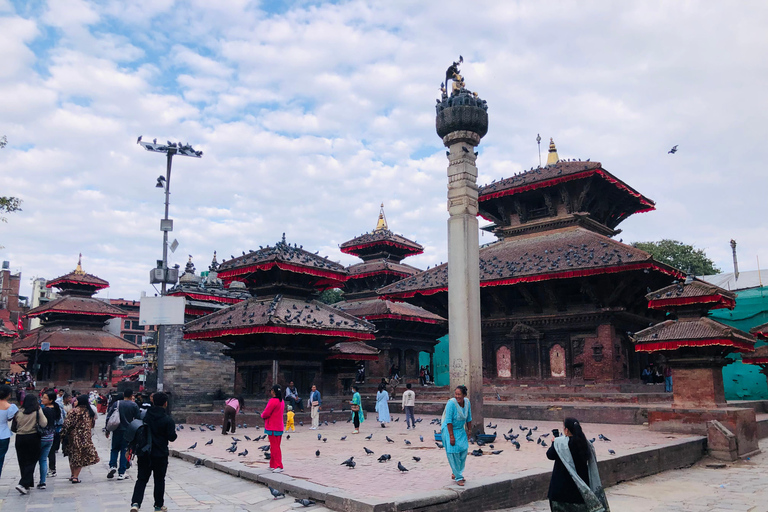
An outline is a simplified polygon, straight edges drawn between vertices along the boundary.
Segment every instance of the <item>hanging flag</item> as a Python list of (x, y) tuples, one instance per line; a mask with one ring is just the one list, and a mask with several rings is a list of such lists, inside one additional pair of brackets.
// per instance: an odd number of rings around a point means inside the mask
[(23, 330), (23, 326), (22, 319), (21, 315), (19, 315), (17, 325), (17, 330), (20, 332), (24, 331)]

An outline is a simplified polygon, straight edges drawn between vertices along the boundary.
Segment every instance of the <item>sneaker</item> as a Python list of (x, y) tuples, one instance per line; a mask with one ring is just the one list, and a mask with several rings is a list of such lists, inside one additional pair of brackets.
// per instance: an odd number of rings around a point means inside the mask
[(273, 473), (282, 473), (284, 471), (283, 468), (275, 468), (273, 471)]
[(114, 476), (117, 471), (117, 469), (115, 468), (110, 468), (110, 469), (107, 475), (107, 478), (110, 479), (114, 478)]
[(154, 507), (154, 511), (157, 512), (164, 512), (168, 510), (166, 506), (161, 506), (163, 507)]
[(139, 512), (140, 507), (139, 505), (134, 503), (131, 506), (130, 512)]
[(46, 483), (44, 482), (40, 482), (37, 486), (38, 489), (46, 489)]
[(28, 494), (28, 490), (23, 486), (19, 484), (20, 485), (15, 486), (15, 488), (20, 494), (24, 495)]
[(131, 478), (128, 475), (124, 474), (119, 474), (117, 478), (117, 480), (123, 480)]
[(57, 472), (55, 471), (49, 471), (47, 475), (49, 477), (55, 477), (57, 476)]

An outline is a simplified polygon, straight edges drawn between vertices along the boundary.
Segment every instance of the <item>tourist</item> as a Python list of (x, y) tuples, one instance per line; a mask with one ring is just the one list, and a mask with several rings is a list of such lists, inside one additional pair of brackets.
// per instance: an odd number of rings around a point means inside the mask
[(40, 436), (41, 444), (40, 452), (38, 461), (40, 478), (37, 489), (46, 489), (46, 478), (48, 474), (48, 467), (49, 455), (53, 445), (57, 422), (61, 420), (62, 412), (59, 406), (56, 402), (56, 393), (52, 390), (48, 390), (43, 394), (42, 399), (43, 412), (47, 420), (47, 424)]
[(548, 459), (555, 461), (548, 494), (551, 510), (557, 512), (579, 512), (583, 511), (598, 512), (607, 512), (609, 508), (601, 483), (598, 471), (594, 448), (584, 434), (580, 423), (575, 418), (565, 418), (563, 436), (555, 437), (546, 454)]
[(362, 407), (361, 397), (359, 393), (359, 388), (357, 385), (353, 385), (351, 388), (353, 392), (353, 396), (350, 402), (351, 406), (351, 411), (354, 428), (353, 434), (358, 434), (359, 432), (360, 425), (364, 420), (364, 413)]
[(244, 410), (244, 399), (241, 395), (236, 398), (230, 398), (225, 402), (222, 435), (227, 435), (228, 432), (235, 433), (236, 429), (236, 418), (238, 413), (242, 410)]
[[(116, 409), (120, 419), (120, 425), (113, 431), (110, 456), (109, 467), (107, 478), (112, 480), (117, 470), (119, 480), (125, 479), (128, 466), (128, 462), (126, 457), (127, 445), (125, 438), (126, 431), (133, 420), (140, 417), (140, 410), (133, 398), (133, 391), (130, 389), (126, 389), (123, 394), (124, 398), (113, 403), (107, 411), (105, 422), (105, 428), (108, 423), (110, 417)], [(105, 429), (106, 438), (110, 438), (110, 431)], [(118, 455), (119, 457), (119, 467), (118, 464)]]
[(15, 447), (21, 476), (18, 484), (15, 488), (24, 496), (34, 485), (34, 471), (40, 455), (41, 445), (41, 438), (36, 427), (47, 427), (47, 419), (40, 407), (36, 396), (31, 393), (26, 395), (20, 412), (15, 417), (16, 435)]
[(8, 450), (12, 433), (8, 424), (14, 417), (19, 409), (16, 405), (9, 402), (10, 397), (13, 390), (9, 385), (2, 385), (0, 388), (0, 477), (2, 474), (2, 470), (6, 454)]
[(411, 389), (412, 387), (411, 383), (406, 383), (406, 390), (402, 396), (402, 408), (405, 413), (405, 420), (407, 425), (407, 429), (415, 428), (414, 408), (415, 406), (415, 392)]
[(376, 403), (375, 410), (378, 415), (377, 420), (384, 429), (386, 423), (389, 423), (391, 420), (388, 403), (389, 395), (383, 384), (379, 384), (376, 397)]
[(150, 397), (152, 404), (147, 411), (144, 421), (151, 434), (151, 448), (149, 454), (138, 454), (137, 459), (137, 475), (131, 502), (131, 512), (138, 512), (142, 504), (147, 483), (152, 474), (154, 482), (154, 489), (153, 494), (155, 511), (163, 511), (168, 510), (164, 505), (165, 479), (169, 457), (168, 443), (177, 440), (174, 420), (166, 413), (168, 398), (165, 393), (157, 392)]
[(442, 440), (452, 472), (451, 478), (460, 486), (465, 486), (465, 479), (463, 475), (469, 446), (467, 433), (471, 431), (471, 424), (472, 418), (470, 401), (467, 397), (467, 386), (460, 385), (455, 388), (454, 395), (446, 404), (441, 421), (441, 432)]
[(285, 396), (286, 394), (285, 400), (289, 406), (295, 409), (299, 412), (303, 412), (303, 405), (293, 381), (291, 381), (286, 389)]
[(62, 390), (59, 390), (58, 395), (55, 402), (59, 409), (60, 414), (58, 419), (55, 421), (55, 425), (53, 441), (48, 458), (48, 477), (56, 477), (57, 475), (56, 453), (59, 449), (61, 445), (61, 431), (67, 414), (65, 404), (69, 396)]
[(665, 392), (671, 393), (673, 390), (672, 373), (670, 365), (666, 365), (663, 372), (665, 385)]
[(295, 414), (292, 409), (291, 405), (287, 405), (285, 431), (295, 431), (295, 427), (294, 420)]
[(641, 379), (644, 384), (650, 384), (652, 379), (652, 374), (650, 366), (646, 366), (643, 370), (641, 374)]
[(68, 457), (71, 473), (70, 481), (74, 484), (81, 483), (79, 475), (83, 467), (97, 464), (100, 460), (92, 441), (92, 430), (95, 425), (96, 414), (91, 407), (88, 400), (88, 395), (83, 394), (77, 397), (77, 405), (66, 417), (62, 431), (63, 455)]
[(422, 365), (419, 370), (419, 381), (421, 386), (425, 386), (426, 382), (426, 371), (424, 366)]
[(270, 469), (277, 474), (283, 472), (283, 468), (281, 450), (281, 437), (284, 431), (283, 417), (285, 404), (282, 398), (282, 391), (279, 385), (275, 385), (271, 388), (270, 395), (271, 397), (261, 415), (264, 420), (264, 432), (268, 436), (270, 448)]
[(309, 399), (311, 416), (312, 425), (310, 428), (311, 430), (315, 430), (319, 428), (319, 413), (321, 406), (322, 402), (321, 395), (314, 384), (311, 386), (311, 391)]

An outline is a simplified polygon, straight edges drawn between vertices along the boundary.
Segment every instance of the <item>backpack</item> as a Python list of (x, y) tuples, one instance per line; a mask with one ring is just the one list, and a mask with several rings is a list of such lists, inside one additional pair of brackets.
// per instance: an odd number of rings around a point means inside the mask
[(119, 401), (112, 412), (109, 416), (107, 420), (106, 429), (109, 432), (113, 432), (119, 428), (121, 424), (121, 420), (119, 410)]
[(140, 456), (150, 455), (152, 447), (152, 436), (150, 427), (144, 420), (136, 418), (130, 424), (125, 435), (125, 440), (127, 444), (127, 448), (135, 455)]

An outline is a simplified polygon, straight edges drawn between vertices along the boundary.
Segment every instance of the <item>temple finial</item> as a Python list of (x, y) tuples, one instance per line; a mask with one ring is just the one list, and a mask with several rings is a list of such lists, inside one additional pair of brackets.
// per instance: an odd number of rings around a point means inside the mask
[(82, 259), (82, 253), (80, 253), (79, 256), (77, 266), (74, 272), (76, 274), (81, 275), (85, 274), (83, 270), (82, 269), (81, 261)]
[(549, 152), (546, 166), (554, 165), (559, 162), (559, 158), (555, 144), (552, 137), (551, 139), (550, 137)]
[(218, 252), (214, 251), (211, 265), (209, 266), (209, 270), (213, 272), (216, 272), (219, 266), (218, 262), (217, 261), (217, 253)]
[(388, 226), (385, 215), (384, 210), (384, 203), (381, 203), (380, 213), (378, 219), (376, 227), (373, 232), (376, 232), (384, 230), (388, 230)]
[(185, 274), (193, 274), (195, 273), (195, 269), (194, 265), (192, 261), (192, 255), (189, 255), (189, 259), (185, 267)]

